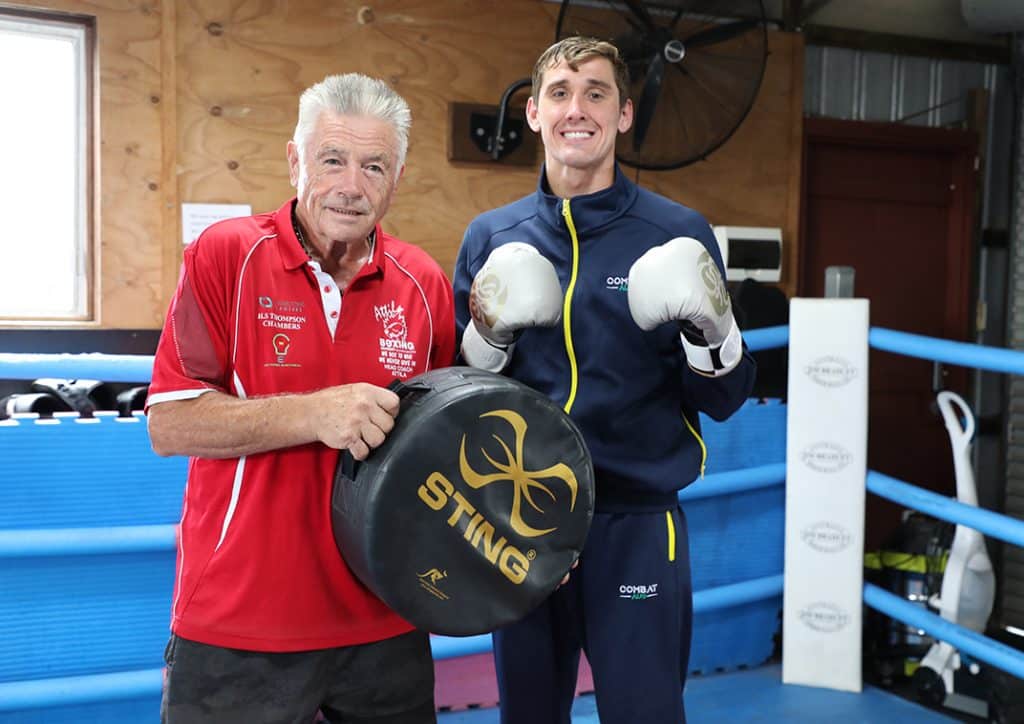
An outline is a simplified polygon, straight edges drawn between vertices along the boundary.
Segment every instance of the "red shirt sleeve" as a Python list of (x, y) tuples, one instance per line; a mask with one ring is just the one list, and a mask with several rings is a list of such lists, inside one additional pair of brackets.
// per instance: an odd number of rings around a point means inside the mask
[(192, 398), (207, 390), (227, 391), (230, 386), (229, 380), (231, 299), (235, 276), (227, 259), (226, 244), (213, 233), (207, 232), (186, 248), (177, 290), (171, 302), (154, 360), (154, 367), (147, 405), (169, 400)]

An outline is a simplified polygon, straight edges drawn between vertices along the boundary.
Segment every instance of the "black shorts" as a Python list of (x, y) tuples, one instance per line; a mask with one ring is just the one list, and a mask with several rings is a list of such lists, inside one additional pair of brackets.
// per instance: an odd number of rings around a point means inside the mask
[(427, 634), (415, 631), (395, 637), (362, 645), (292, 653), (264, 653), (210, 646), (172, 635), (165, 653), (166, 671), (161, 712), (162, 724), (312, 724), (319, 709), (331, 724), (422, 724), (435, 722), (433, 662)]

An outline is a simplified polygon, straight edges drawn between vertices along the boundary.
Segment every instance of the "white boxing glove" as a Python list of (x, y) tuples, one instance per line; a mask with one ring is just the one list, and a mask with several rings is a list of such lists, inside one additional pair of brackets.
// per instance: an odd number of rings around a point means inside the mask
[(508, 363), (519, 332), (527, 327), (553, 327), (560, 321), (563, 298), (562, 290), (554, 266), (530, 244), (519, 242), (510, 242), (494, 249), (474, 278), (469, 297), (469, 309), (472, 320), (465, 330), (462, 343), (462, 356), (471, 366), (499, 373)]
[(632, 318), (641, 329), (649, 331), (666, 322), (679, 321), (682, 330), (681, 337), (689, 366), (700, 374), (715, 377), (727, 374), (742, 360), (742, 339), (731, 309), (730, 298), (721, 275), (713, 259), (702, 243), (692, 237), (678, 237), (645, 252), (630, 268), (628, 282), (628, 301)]

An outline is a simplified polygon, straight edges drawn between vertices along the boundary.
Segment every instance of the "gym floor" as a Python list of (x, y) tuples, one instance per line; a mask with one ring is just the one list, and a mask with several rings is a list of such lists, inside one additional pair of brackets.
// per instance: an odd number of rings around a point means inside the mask
[[(694, 724), (731, 721), (752, 724), (776, 724), (780, 722), (800, 724), (874, 724), (905, 721), (917, 724), (940, 724), (950, 722), (983, 720), (928, 709), (888, 691), (867, 685), (861, 694), (849, 693), (803, 686), (781, 685), (781, 666), (776, 664), (752, 669), (690, 678), (687, 683), (686, 702), (688, 721)], [(438, 724), (492, 724), (498, 721), (498, 709), (488, 708), (439, 713)], [(599, 724), (593, 694), (578, 696), (573, 707), (572, 724)]]

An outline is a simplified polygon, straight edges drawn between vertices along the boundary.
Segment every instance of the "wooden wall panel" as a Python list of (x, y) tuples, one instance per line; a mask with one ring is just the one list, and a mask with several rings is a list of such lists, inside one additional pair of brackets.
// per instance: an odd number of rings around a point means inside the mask
[[(122, 0), (33, 0), (21, 4), (52, 7), (97, 16), (99, 38), (101, 147), (101, 326), (109, 328), (159, 328), (177, 277), (181, 253), (180, 202), (247, 203), (256, 211), (273, 210), (291, 195), (284, 148), (293, 131), (300, 91), (331, 73), (357, 71), (384, 78), (408, 99), (414, 118), (406, 173), (384, 224), (388, 231), (426, 248), (450, 274), (464, 228), (474, 215), (533, 191), (537, 168), (447, 162), (449, 102), (496, 104), (508, 84), (530, 74), (535, 57), (552, 41), (559, 4), (540, 0), (400, 0), (164, 0), (168, 3)], [(772, 33), (768, 70), (756, 105), (736, 134), (706, 161), (673, 172), (641, 172), (640, 183), (703, 212), (713, 224), (782, 226), (789, 260), (795, 259), (799, 194), (803, 46), (799, 36)], [(783, 288), (792, 293), (794, 275), (791, 263), (784, 273)]]
[[(496, 103), (509, 83), (530, 74), (533, 60), (552, 38), (557, 5), (526, 0), (498, 4), (490, 1), (391, 0), (365, 5), (358, 2), (244, 4), (195, 0), (179, 5), (180, 165), (182, 201), (245, 202), (260, 210), (276, 208), (290, 193), (284, 147), (294, 128), (298, 97), (304, 88), (331, 73), (354, 71), (385, 78), (411, 105), (413, 121), (407, 169), (384, 225), (388, 231), (423, 246), (450, 272), (463, 229), (475, 213), (522, 195), (534, 185), (535, 169), (513, 170), (500, 165), (451, 165), (446, 159), (449, 101)], [(500, 44), (494, 40), (500, 26)]]
[[(429, 250), (450, 273), (464, 227), (475, 214), (528, 193), (536, 184), (536, 169), (518, 169), (498, 164), (450, 164), (446, 159), (448, 102), (496, 103), (507, 84), (530, 74), (535, 57), (553, 40), (558, 4), (534, 1), (381, 0), (375, 3), (239, 3), (191, 1), (179, 8), (179, 47), (181, 200), (186, 201), (247, 202), (262, 210), (275, 208), (288, 193), (283, 147), (293, 128), (298, 94), (328, 73), (355, 71), (383, 77), (410, 101), (414, 120), (407, 170), (385, 223), (386, 229)], [(783, 227), (788, 250), (796, 248), (799, 163), (791, 161), (800, 151), (802, 45), (799, 36), (772, 33), (769, 66), (756, 106), (734, 137), (707, 161), (675, 172), (642, 173), (641, 183), (704, 212), (712, 223)], [(792, 278), (787, 268), (784, 287)]]

